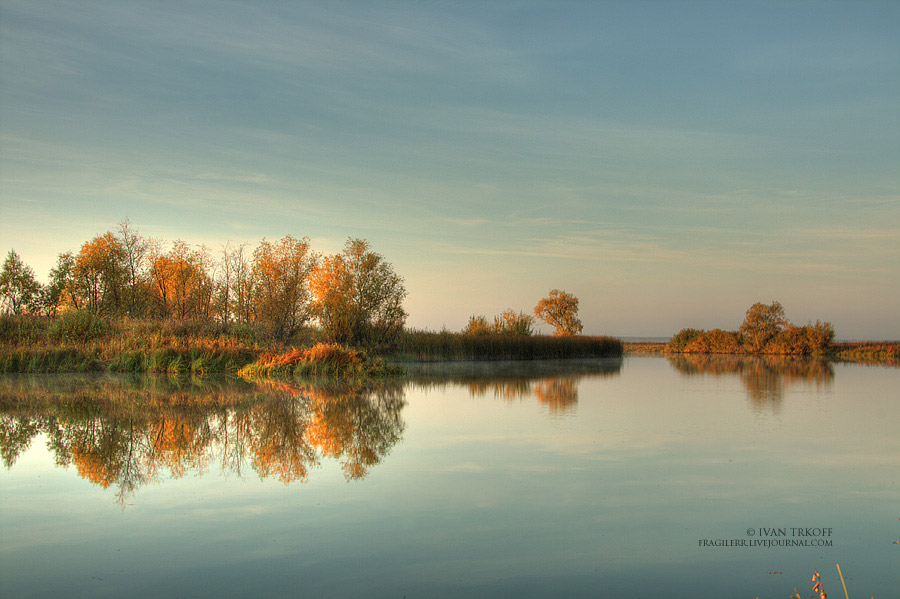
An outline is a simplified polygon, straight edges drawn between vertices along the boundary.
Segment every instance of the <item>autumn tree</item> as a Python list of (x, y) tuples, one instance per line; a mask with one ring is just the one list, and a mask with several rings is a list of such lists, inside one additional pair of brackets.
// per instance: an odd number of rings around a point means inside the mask
[(393, 267), (379, 254), (372, 251), (366, 240), (349, 238), (341, 254), (324, 257), (311, 274), (310, 284), (315, 312), (324, 335), (330, 341), (355, 344), (388, 342), (393, 339), (402, 329), (406, 316), (401, 304), (406, 295), (402, 278), (394, 272)]
[(783, 308), (779, 302), (774, 301), (768, 305), (758, 302), (754, 304), (747, 310), (745, 318), (739, 330), (745, 345), (751, 352), (762, 352), (769, 341), (776, 337), (788, 324)]
[(110, 231), (83, 244), (79, 253), (76, 257), (73, 278), (73, 290), (79, 305), (95, 313), (118, 314), (123, 306), (123, 286), (126, 276), (124, 262), (124, 250), (119, 240)]
[(581, 334), (583, 327), (577, 316), (579, 299), (573, 295), (557, 289), (553, 289), (546, 298), (540, 300), (534, 309), (535, 316), (555, 328), (554, 335), (559, 336), (574, 335)]
[(308, 279), (318, 260), (316, 254), (310, 250), (309, 238), (295, 239), (289, 235), (277, 242), (268, 242), (264, 238), (254, 252), (251, 277), (253, 293), (253, 307), (256, 319), (269, 333), (279, 340), (286, 340), (301, 329), (313, 314), (308, 287)]
[(206, 317), (210, 314), (212, 299), (212, 281), (208, 272), (209, 260), (205, 247), (195, 251), (183, 241), (177, 240), (166, 254), (160, 252), (157, 244), (152, 244), (150, 252), (150, 272), (152, 296), (155, 301), (157, 312), (163, 316), (181, 319)]
[(35, 278), (33, 270), (25, 264), (14, 250), (10, 250), (0, 272), (0, 300), (4, 312), (16, 315), (36, 313), (39, 309), (41, 286)]

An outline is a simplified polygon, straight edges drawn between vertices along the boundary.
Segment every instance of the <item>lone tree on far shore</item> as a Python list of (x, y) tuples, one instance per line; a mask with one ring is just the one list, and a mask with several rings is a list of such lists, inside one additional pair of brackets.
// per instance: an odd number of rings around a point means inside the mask
[(573, 295), (557, 289), (553, 289), (546, 298), (541, 299), (533, 310), (538, 318), (555, 327), (554, 336), (576, 335), (581, 333), (583, 328), (581, 321), (577, 317), (579, 299)]

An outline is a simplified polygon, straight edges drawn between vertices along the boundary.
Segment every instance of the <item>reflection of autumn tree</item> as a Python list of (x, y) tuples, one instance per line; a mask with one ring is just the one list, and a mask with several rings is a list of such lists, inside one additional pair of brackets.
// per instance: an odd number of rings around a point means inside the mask
[(757, 407), (777, 407), (783, 399), (786, 388), (792, 384), (802, 382), (820, 388), (830, 386), (834, 377), (834, 373), (830, 365), (824, 360), (814, 360), (781, 356), (725, 356), (701, 354), (667, 355), (668, 361), (680, 372), (688, 376), (703, 375), (723, 376), (734, 375), (739, 377), (747, 390), (748, 398)]
[(188, 471), (203, 471), (207, 461), (206, 450), (214, 440), (208, 415), (201, 412), (182, 412), (171, 414), (163, 414), (149, 423), (148, 438), (149, 449), (146, 458), (148, 472), (155, 473), (160, 466), (166, 466), (173, 477), (181, 477)]
[(64, 466), (74, 465), (82, 477), (105, 488), (114, 485), (118, 488), (118, 500), (123, 504), (126, 497), (153, 477), (142, 467), (143, 442), (147, 427), (126, 418), (112, 417), (108, 419), (98, 418), (93, 414), (84, 418), (68, 415), (53, 422), (46, 431), (50, 439), (48, 446), (55, 451), (57, 464)]
[(308, 437), (311, 443), (320, 449), (324, 456), (339, 459), (343, 458), (342, 466), (348, 480), (363, 478), (371, 467), (377, 464), (399, 440), (404, 426), (400, 414), (404, 402), (400, 393), (382, 387), (372, 394), (367, 391), (344, 392), (332, 400), (314, 399), (315, 415), (309, 424)]
[(533, 397), (548, 407), (551, 414), (557, 415), (573, 409), (578, 399), (578, 386), (584, 381), (618, 376), (623, 363), (621, 359), (588, 360), (564, 360), (560, 361), (512, 362), (504, 364), (489, 364), (477, 363), (425, 366), (410, 374), (414, 384), (427, 388), (452, 383), (465, 386), (473, 397), (491, 397), (512, 401)]
[[(348, 480), (363, 478), (371, 467), (380, 462), (400, 439), (404, 425), (400, 414), (404, 405), (402, 385), (322, 387), (281, 383), (258, 386), (234, 381), (222, 386), (195, 381), (160, 378), (128, 379), (30, 379), (0, 380), (0, 453), (9, 468), (37, 435), (44, 433), (59, 466), (75, 466), (80, 476), (105, 488), (115, 487), (120, 502), (149, 482), (206, 470), (211, 462), (219, 463), (224, 472), (240, 475), (247, 464), (262, 478), (271, 477), (287, 483), (305, 480), (322, 458), (340, 459)], [(51, 381), (69, 381), (54, 389)]]
[(318, 460), (316, 452), (305, 439), (306, 424), (310, 416), (302, 401), (296, 400), (289, 401), (275, 401), (255, 405), (250, 411), (250, 435), (248, 441), (253, 467), (262, 478), (272, 476), (287, 484), (296, 480), (305, 481), (308, 475), (309, 467), (317, 464)]
[(547, 405), (552, 413), (564, 413), (576, 404), (578, 399), (577, 390), (578, 382), (576, 378), (571, 376), (544, 379), (535, 383), (534, 393), (538, 400)]
[(541, 403), (547, 405), (551, 413), (560, 414), (567, 411), (577, 403), (577, 390), (580, 377), (576, 375), (561, 375), (536, 379), (522, 378), (510, 378), (495, 380), (486, 380), (470, 381), (467, 385), (471, 396), (491, 396), (509, 401), (519, 400), (533, 396)]

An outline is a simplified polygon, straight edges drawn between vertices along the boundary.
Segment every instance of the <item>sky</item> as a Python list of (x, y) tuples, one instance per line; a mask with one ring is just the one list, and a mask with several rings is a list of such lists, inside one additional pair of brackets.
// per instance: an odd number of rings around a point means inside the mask
[(43, 281), (60, 254), (129, 219), (141, 235), (221, 249), (225, 243), (256, 245), (262, 238), (309, 237), (318, 252), (337, 253), (349, 237), (365, 238), (405, 278), (409, 327), (460, 330), (475, 313), (491, 316), (509, 308), (530, 313), (538, 300), (557, 287), (578, 296), (585, 333), (668, 337), (684, 327), (736, 329), (752, 303), (779, 301), (792, 322), (830, 321), (843, 339), (900, 339), (900, 2), (477, 1), (457, 2), (0, 1), (0, 252), (15, 250)]

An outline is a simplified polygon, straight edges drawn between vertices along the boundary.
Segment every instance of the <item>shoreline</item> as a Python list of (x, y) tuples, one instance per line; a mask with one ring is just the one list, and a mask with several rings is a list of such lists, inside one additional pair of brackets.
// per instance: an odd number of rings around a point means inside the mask
[(797, 356), (790, 354), (770, 353), (734, 352), (680, 352), (667, 350), (667, 343), (653, 342), (624, 342), (625, 355), (643, 356), (703, 355), (745, 357), (799, 357), (817, 359), (823, 359), (833, 362), (839, 362), (893, 366), (900, 366), (900, 341), (833, 341), (824, 352), (803, 356)]

